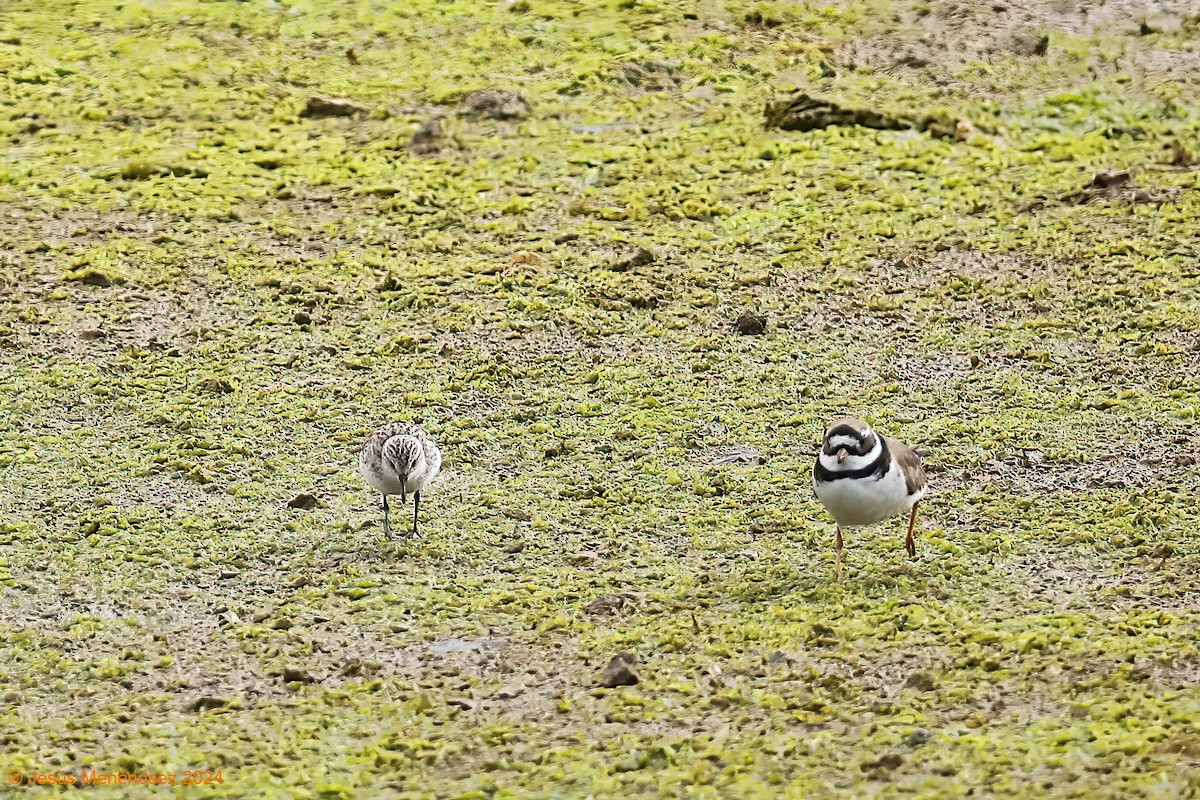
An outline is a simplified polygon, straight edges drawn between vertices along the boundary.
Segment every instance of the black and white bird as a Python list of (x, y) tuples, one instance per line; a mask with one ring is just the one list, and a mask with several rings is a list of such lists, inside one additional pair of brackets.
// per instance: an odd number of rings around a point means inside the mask
[(914, 528), (918, 503), (926, 492), (926, 478), (919, 455), (909, 447), (895, 439), (878, 434), (866, 423), (858, 419), (846, 418), (834, 421), (827, 429), (813, 472), (813, 484), (817, 498), (834, 518), (837, 529), (836, 540), (838, 577), (841, 578), (841, 560), (843, 545), (843, 529), (874, 524), (904, 512), (910, 512), (906, 548), (910, 558), (915, 556)]
[(389, 495), (399, 495), (403, 504), (411, 492), (414, 501), (413, 524), (413, 537), (418, 537), (418, 516), (421, 493), (440, 471), (442, 456), (437, 446), (419, 426), (411, 423), (391, 423), (376, 430), (368, 438), (361, 449), (359, 461), (360, 470), (366, 482), (383, 496), (383, 533), (390, 536)]

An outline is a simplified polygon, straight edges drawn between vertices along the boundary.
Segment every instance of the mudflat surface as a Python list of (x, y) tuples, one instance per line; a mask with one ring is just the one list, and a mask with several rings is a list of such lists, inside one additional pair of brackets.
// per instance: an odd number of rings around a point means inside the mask
[[(23, 775), (219, 771), (175, 796), (374, 798), (753, 797), (1185, 797), (1200, 787), (1197, 521), (1200, 345), (1197, 164), (1200, 17), (1193, 3), (684, 3), (458, 2), (261, 4), (169, 1), (151, 5), (81, 2), (53, 11), (12, 3), (0, 13), (0, 203), (0, 766)], [(824, 422), (851, 412), (924, 451), (930, 478), (914, 561), (905, 558), (901, 519), (852, 534), (844, 582), (833, 582), (832, 523), (811, 495), (810, 470)], [(444, 448), (446, 469), (423, 501), (423, 539), (384, 541), (378, 504), (356, 473), (357, 447), (376, 425), (417, 419)], [(836, 126), (800, 133), (765, 128), (763, 109), (796, 89), (847, 108), (936, 123), (903, 131)], [(89, 786), (89, 797), (162, 797), (161, 787)], [(70, 791), (23, 786), (13, 796)]]

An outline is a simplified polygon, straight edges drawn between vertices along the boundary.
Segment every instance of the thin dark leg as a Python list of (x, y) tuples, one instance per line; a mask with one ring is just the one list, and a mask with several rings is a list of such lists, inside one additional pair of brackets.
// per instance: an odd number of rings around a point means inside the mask
[(419, 491), (413, 493), (414, 501), (413, 528), (413, 538), (419, 538), (418, 525), (418, 515), (420, 495)]
[(836, 555), (836, 562), (837, 579), (840, 583), (842, 579), (842, 553), (844, 546), (842, 531), (840, 525), (836, 525), (836, 537), (835, 541)]
[(916, 552), (915, 543), (913, 534), (918, 504), (914, 502), (911, 511), (906, 540), (906, 549), (910, 558), (915, 558)]
[(390, 536), (390, 526), (388, 497), (384, 493), (383, 498), (383, 509), (384, 513), (383, 524), (383, 532), (385, 537)]

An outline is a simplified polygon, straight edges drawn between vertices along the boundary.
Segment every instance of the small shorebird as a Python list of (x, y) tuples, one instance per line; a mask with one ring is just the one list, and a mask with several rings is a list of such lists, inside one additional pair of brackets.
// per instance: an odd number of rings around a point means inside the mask
[(376, 430), (368, 438), (361, 449), (359, 461), (360, 470), (366, 482), (383, 495), (383, 531), (385, 536), (390, 535), (390, 525), (388, 495), (397, 495), (405, 502), (410, 492), (414, 498), (413, 537), (418, 537), (418, 515), (421, 490), (428, 486), (440, 469), (442, 457), (438, 448), (418, 425), (408, 423), (391, 423)]
[(835, 420), (827, 430), (813, 471), (813, 485), (817, 498), (836, 520), (837, 579), (841, 579), (843, 541), (842, 529), (873, 524), (910, 510), (906, 549), (910, 557), (915, 557), (914, 528), (918, 503), (926, 492), (926, 479), (920, 458), (911, 448), (895, 439), (877, 434), (864, 422), (851, 418)]

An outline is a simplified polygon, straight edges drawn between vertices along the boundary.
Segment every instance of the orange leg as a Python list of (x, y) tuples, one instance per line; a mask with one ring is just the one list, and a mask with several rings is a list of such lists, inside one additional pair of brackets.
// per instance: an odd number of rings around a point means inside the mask
[(840, 525), (836, 525), (836, 537), (835, 541), (836, 555), (837, 582), (841, 582), (842, 578), (842, 553), (844, 546), (842, 531)]
[(918, 503), (914, 503), (911, 510), (905, 546), (910, 558), (915, 558), (916, 552), (915, 543), (913, 534), (917, 511)]

